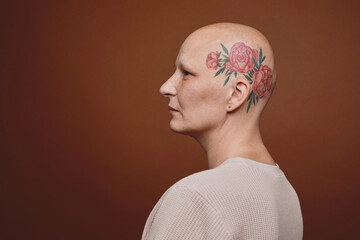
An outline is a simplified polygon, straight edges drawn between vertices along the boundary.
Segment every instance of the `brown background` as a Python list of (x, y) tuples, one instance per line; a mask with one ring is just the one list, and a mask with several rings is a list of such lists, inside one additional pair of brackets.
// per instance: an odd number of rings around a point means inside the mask
[(262, 1), (154, 1), (2, 1), (0, 8), (1, 40), (0, 48), (1, 146), (1, 208), (0, 239), (140, 239), (148, 215), (165, 190), (181, 178), (207, 168), (206, 156), (197, 142), (189, 137), (173, 133), (169, 128), (168, 100), (159, 95), (159, 87), (174, 72), (174, 61), (181, 43), (192, 30), (211, 23), (227, 21), (247, 24), (262, 31), (272, 43), (278, 67), (278, 81), (276, 89), (264, 113), (261, 125), (264, 142), (298, 193), (302, 208), (304, 221), (304, 239), (355, 239), (359, 232), (359, 153), (359, 92), (360, 88), (359, 73), (359, 4), (355, 1)]

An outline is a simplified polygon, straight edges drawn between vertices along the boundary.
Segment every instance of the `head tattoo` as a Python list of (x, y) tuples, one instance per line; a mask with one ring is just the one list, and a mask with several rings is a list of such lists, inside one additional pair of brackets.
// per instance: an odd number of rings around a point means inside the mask
[[(259, 100), (266, 97), (272, 89), (273, 78), (271, 68), (263, 64), (265, 60), (265, 56), (262, 56), (262, 50), (260, 47), (259, 55), (257, 50), (250, 47), (241, 42), (236, 42), (231, 48), (230, 54), (226, 47), (222, 43), (221, 45), (223, 52), (220, 51), (210, 52), (206, 59), (206, 65), (208, 69), (213, 70), (220, 68), (216, 73), (214, 77), (224, 73), (226, 77), (226, 79), (223, 86), (225, 86), (233, 73), (236, 79), (238, 73), (242, 73), (252, 86), (252, 89), (247, 99), (248, 103), (247, 112), (249, 111), (251, 104), (255, 105)], [(224, 72), (226, 68), (226, 72)]]

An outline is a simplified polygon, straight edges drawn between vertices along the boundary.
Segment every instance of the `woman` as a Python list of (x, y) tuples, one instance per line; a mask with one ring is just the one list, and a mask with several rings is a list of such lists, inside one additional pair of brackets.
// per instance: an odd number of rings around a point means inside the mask
[(170, 126), (172, 131), (194, 137), (200, 144), (207, 154), (209, 169), (188, 176), (178, 181), (166, 191), (155, 206), (147, 220), (142, 239), (217, 239), (302, 239), (303, 227), (301, 208), (297, 194), (281, 169), (271, 156), (262, 141), (259, 129), (260, 116), (275, 87), (276, 75), (272, 50), (268, 41), (260, 32), (248, 26), (231, 23), (218, 23), (201, 28), (192, 33), (182, 45), (176, 60), (176, 72), (160, 87), (160, 93), (169, 99), (169, 108), (171, 117)]

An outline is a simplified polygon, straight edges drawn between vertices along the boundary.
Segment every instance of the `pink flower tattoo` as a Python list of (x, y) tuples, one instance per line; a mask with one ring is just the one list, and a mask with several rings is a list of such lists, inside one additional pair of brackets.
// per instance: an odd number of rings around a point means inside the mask
[(208, 54), (206, 61), (207, 68), (212, 70), (216, 70), (218, 66), (218, 59), (219, 53), (217, 52), (212, 52)]
[(236, 42), (232, 47), (229, 56), (229, 61), (225, 63), (225, 68), (229, 70), (230, 71), (244, 73), (248, 73), (254, 66), (253, 57), (257, 62), (258, 60), (258, 54), (257, 50), (252, 49), (241, 42)]
[(224, 52), (210, 52), (206, 59), (206, 65), (208, 69), (213, 70), (220, 68), (216, 73), (214, 77), (225, 72), (226, 79), (223, 86), (225, 86), (233, 73), (236, 79), (238, 73), (242, 73), (252, 86), (252, 89), (247, 99), (248, 102), (247, 113), (252, 103), (254, 106), (259, 100), (264, 98), (271, 92), (273, 80), (271, 67), (262, 64), (265, 60), (265, 56), (262, 56), (262, 50), (260, 47), (259, 55), (257, 50), (250, 47), (241, 42), (236, 42), (231, 48), (230, 54), (226, 47), (222, 43), (221, 46)]
[(253, 74), (253, 88), (254, 94), (260, 98), (265, 98), (268, 94), (270, 92), (272, 85), (272, 72), (270, 68), (266, 65), (260, 65), (258, 71)]

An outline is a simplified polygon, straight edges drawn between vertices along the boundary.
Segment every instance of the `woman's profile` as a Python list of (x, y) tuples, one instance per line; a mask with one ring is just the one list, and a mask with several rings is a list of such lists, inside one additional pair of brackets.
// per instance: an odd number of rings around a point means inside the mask
[(216, 240), (229, 239), (282, 239), (286, 240), (303, 239), (303, 221), (299, 199), (294, 189), (263, 143), (259, 128), (260, 117), (274, 89), (276, 82), (276, 73), (273, 52), (268, 40), (257, 30), (248, 26), (232, 23), (219, 23), (202, 27), (188, 36), (182, 45), (176, 60), (176, 71), (160, 88), (160, 93), (169, 99), (170, 127), (172, 131), (190, 136), (197, 140), (206, 153), (209, 169), (188, 176), (175, 183), (164, 193), (151, 212), (146, 222), (141, 240), (212, 239)]

